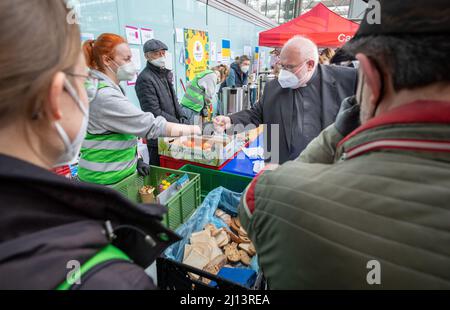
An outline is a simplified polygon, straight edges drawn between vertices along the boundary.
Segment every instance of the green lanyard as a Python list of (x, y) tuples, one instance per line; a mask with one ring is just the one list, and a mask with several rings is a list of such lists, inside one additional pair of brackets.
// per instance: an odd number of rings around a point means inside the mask
[(116, 247), (111, 244), (109, 244), (101, 250), (94, 256), (81, 266), (79, 276), (72, 280), (72, 284), (69, 283), (67, 279), (56, 288), (56, 290), (70, 290), (74, 283), (78, 280), (90, 270), (94, 267), (108, 261), (117, 260), (122, 260), (131, 262), (131, 259), (122, 251)]

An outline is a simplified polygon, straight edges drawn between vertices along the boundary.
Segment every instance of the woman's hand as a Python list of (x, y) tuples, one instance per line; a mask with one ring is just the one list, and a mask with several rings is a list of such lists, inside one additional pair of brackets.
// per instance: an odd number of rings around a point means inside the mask
[(169, 137), (189, 136), (196, 135), (202, 135), (202, 131), (200, 127), (196, 125), (187, 125), (172, 123), (167, 123), (166, 128), (166, 136)]

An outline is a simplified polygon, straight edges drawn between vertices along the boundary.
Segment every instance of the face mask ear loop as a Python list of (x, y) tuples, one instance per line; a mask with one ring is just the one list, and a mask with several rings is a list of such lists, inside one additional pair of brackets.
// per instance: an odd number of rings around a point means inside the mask
[(383, 76), (383, 72), (377, 62), (372, 59), (370, 59), (372, 63), (373, 63), (380, 75), (381, 88), (380, 89), (380, 95), (376, 103), (376, 107), (374, 112), (374, 116), (375, 116), (377, 112), (381, 102), (383, 100), (385, 88), (385, 84)]
[[(87, 114), (87, 110), (81, 102), (81, 101), (78, 96), (78, 95), (73, 87), (67, 79), (65, 79), (64, 82), (64, 87), (66, 91), (70, 94), (73, 99), (77, 104), (82, 112), (86, 117)], [(66, 132), (58, 121), (57, 123), (56, 121), (55, 126), (62, 140), (67, 152), (70, 148), (71, 142)]]
[(361, 78), (360, 85), (358, 86), (360, 89), (359, 99), (358, 103), (361, 105), (363, 97), (363, 92), (365, 80), (365, 76), (361, 73)]
[[(107, 69), (108, 69), (115, 75), (117, 75), (117, 72), (114, 72), (111, 68), (110, 66), (106, 65), (105, 65)], [(119, 65), (111, 58), (108, 58), (116, 65), (119, 69)]]
[(57, 123), (56, 121), (55, 126), (60, 136), (63, 141), (66, 153), (68, 151), (69, 151), (71, 143), (71, 142), (67, 134), (58, 121)]
[(301, 71), (306, 64), (307, 66), (307, 62), (310, 60), (308, 60), (294, 73), (292, 74), (297, 75), (299, 71)]
[(64, 87), (66, 90), (72, 97), (77, 104), (80, 109), (85, 116), (86, 116), (88, 112), (87, 109), (81, 101), (77, 93), (74, 88), (66, 78), (64, 81)]

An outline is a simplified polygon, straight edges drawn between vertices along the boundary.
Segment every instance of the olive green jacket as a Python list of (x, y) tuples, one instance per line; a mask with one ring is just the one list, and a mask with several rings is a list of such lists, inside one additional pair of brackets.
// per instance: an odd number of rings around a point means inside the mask
[(239, 211), (241, 221), (255, 245), (259, 256), (259, 262), (271, 289), (450, 289), (450, 103), (418, 102), (394, 110), (388, 115), (373, 120), (344, 139), (332, 125), (313, 141), (297, 161), (287, 163), (274, 171), (267, 171), (254, 180), (244, 194)]

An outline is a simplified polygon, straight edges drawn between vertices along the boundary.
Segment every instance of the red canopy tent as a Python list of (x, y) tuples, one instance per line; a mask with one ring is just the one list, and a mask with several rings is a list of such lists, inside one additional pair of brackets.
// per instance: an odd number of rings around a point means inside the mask
[(308, 12), (288, 22), (277, 27), (260, 33), (259, 38), (259, 46), (282, 47), (284, 43), (295, 35), (302, 35), (312, 40), (320, 47), (338, 47), (343, 45), (354, 36), (359, 27), (359, 24), (346, 19), (332, 11), (323, 4), (319, 3), (312, 9)]

